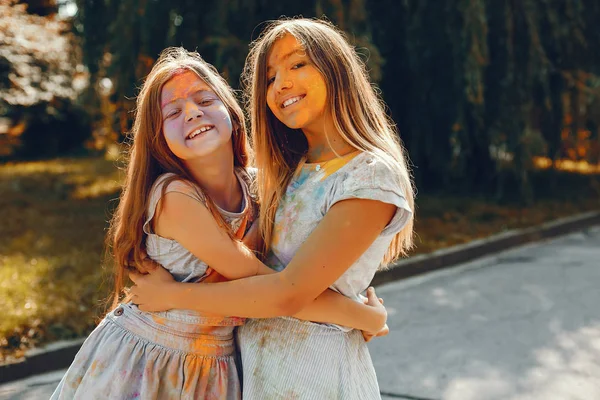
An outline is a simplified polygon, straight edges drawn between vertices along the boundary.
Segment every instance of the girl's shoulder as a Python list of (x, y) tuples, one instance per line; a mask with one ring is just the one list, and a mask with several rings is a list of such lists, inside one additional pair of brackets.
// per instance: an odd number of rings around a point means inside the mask
[[(157, 177), (150, 190), (148, 204), (147, 202), (146, 216), (143, 228), (144, 232), (149, 235), (154, 235), (154, 233), (150, 222), (156, 214), (158, 205), (163, 196), (171, 192), (179, 192), (205, 204), (204, 197), (198, 187), (193, 183), (173, 173), (164, 173)], [(167, 240), (169, 239), (162, 238), (159, 240)]]
[(340, 170), (333, 182), (330, 194), (332, 198), (332, 204), (340, 200), (351, 198), (371, 198), (376, 199), (382, 193), (388, 194), (393, 193), (395, 197), (404, 198), (405, 192), (400, 175), (400, 166), (392, 157), (368, 151), (364, 151), (354, 158), (346, 165), (344, 169)]
[(389, 204), (395, 205), (397, 210), (392, 220), (382, 232), (383, 236), (397, 233), (407, 222), (412, 217), (413, 211), (406, 197), (406, 191), (401, 178), (401, 165), (390, 156), (384, 155), (373, 152), (364, 152), (352, 160), (347, 169), (336, 179), (330, 192), (327, 204), (327, 210), (339, 201), (354, 199), (360, 199), (373, 200)]
[(399, 167), (394, 159), (386, 155), (368, 151), (363, 151), (350, 162), (344, 170), (346, 179), (351, 176), (358, 178), (363, 178), (368, 181), (371, 180), (379, 180), (380, 178), (393, 176), (397, 175)]
[(167, 193), (176, 192), (184, 194), (196, 200), (204, 203), (205, 201), (203, 192), (196, 184), (174, 173), (164, 173), (155, 180), (150, 193), (151, 198), (156, 202)]

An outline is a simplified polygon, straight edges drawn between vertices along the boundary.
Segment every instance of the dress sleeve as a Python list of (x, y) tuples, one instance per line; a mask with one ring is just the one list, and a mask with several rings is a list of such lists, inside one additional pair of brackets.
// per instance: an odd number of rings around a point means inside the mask
[(183, 194), (203, 204), (206, 204), (204, 197), (200, 189), (195, 185), (179, 178), (175, 174), (169, 173), (160, 176), (155, 182), (150, 192), (150, 198), (147, 209), (147, 217), (143, 226), (143, 229), (146, 234), (153, 234), (150, 222), (151, 222), (156, 212), (156, 208), (161, 198), (168, 193), (175, 192)]
[(413, 212), (407, 201), (401, 186), (399, 177), (395, 173), (384, 161), (375, 155), (365, 154), (355, 165), (346, 172), (338, 176), (332, 187), (327, 205), (327, 210), (339, 201), (351, 199), (366, 199), (375, 200), (395, 205), (397, 209), (392, 219), (382, 232), (382, 235), (394, 235), (402, 229), (412, 216)]

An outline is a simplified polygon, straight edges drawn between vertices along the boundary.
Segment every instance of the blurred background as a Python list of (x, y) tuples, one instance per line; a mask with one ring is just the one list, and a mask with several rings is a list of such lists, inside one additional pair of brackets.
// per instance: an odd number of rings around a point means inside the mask
[(264, 21), (284, 16), (325, 17), (344, 30), (369, 67), (370, 75), (386, 102), (410, 156), (417, 189), (416, 255), (494, 234), (600, 208), (600, 3), (596, 0), (320, 0), (295, 1), (253, 0), (49, 0), (27, 1), (4, 0), (0, 2), (0, 282), (0, 363), (18, 360), (28, 348), (49, 341), (84, 336), (94, 327), (111, 287), (109, 263), (104, 259), (104, 234), (118, 197), (127, 131), (131, 128), (135, 95), (162, 48), (177, 45), (197, 51), (217, 68), (234, 88), (240, 88), (239, 78), (250, 42), (260, 34)]

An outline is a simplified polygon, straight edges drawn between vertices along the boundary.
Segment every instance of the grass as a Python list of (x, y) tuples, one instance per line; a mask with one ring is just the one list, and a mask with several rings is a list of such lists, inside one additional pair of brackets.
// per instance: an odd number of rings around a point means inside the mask
[[(110, 272), (103, 267), (103, 242), (111, 210), (114, 206), (121, 177), (113, 160), (98, 157), (94, 158), (64, 158), (48, 161), (28, 162), (0, 165), (0, 301), (0, 308), (3, 313), (0, 323), (0, 363), (12, 362), (22, 356), (26, 349), (46, 342), (86, 335), (95, 325), (104, 308), (103, 301), (110, 292)], [(488, 200), (456, 195), (419, 196), (416, 226), (417, 246), (413, 254), (422, 253), (488, 236), (505, 230), (535, 225), (557, 218), (590, 210), (600, 209), (600, 194), (597, 187), (589, 183), (597, 177), (560, 174), (558, 185), (563, 191), (540, 190), (541, 196), (533, 207), (525, 208), (515, 204), (498, 205)], [(548, 189), (547, 174), (539, 173), (536, 185)]]
[(0, 165), (0, 249), (0, 309), (4, 312), (0, 322), (0, 363), (20, 357), (23, 351), (37, 343), (86, 335), (95, 323), (94, 316), (100, 313), (102, 300), (108, 293), (107, 275), (102, 267), (103, 241), (109, 215), (110, 200), (118, 197), (119, 173), (113, 162), (102, 158), (82, 158)]

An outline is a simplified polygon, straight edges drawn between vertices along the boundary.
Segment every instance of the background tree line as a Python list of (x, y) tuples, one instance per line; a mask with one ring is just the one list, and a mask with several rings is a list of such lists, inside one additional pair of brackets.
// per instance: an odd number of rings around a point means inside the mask
[(557, 189), (556, 168), (564, 159), (598, 164), (600, 157), (600, 29), (600, 3), (596, 0), (309, 0), (301, 2), (262, 0), (81, 0), (56, 2), (30, 0), (28, 11), (51, 17), (60, 7), (77, 6), (71, 27), (89, 83), (72, 103), (86, 111), (85, 124), (93, 131), (95, 142), (121, 141), (130, 126), (134, 98), (143, 78), (162, 49), (175, 45), (198, 50), (207, 61), (215, 65), (235, 88), (240, 88), (239, 79), (250, 41), (258, 36), (265, 21), (284, 16), (325, 17), (344, 30), (367, 62), (373, 80), (380, 89), (412, 160), (417, 187), (422, 191), (466, 191), (531, 202), (539, 189), (533, 182), (537, 168), (551, 163), (549, 187)]

